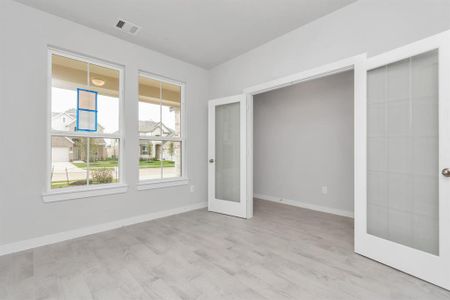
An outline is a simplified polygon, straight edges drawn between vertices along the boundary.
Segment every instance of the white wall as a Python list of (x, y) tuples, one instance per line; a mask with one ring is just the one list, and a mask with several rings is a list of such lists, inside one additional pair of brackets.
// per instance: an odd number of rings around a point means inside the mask
[[(282, 198), (325, 208), (329, 211), (343, 211), (347, 215), (352, 215), (353, 208), (353, 70), (298, 84), (254, 96), (254, 193), (277, 199)], [(323, 194), (321, 190), (322, 186), (328, 186), (328, 194)]]
[[(0, 53), (0, 126), (1, 130), (0, 161), (0, 245), (60, 232), (174, 208), (205, 201), (207, 196), (207, 113), (208, 73), (202, 69), (96, 31), (8, 0), (0, 0), (0, 26), (1, 30)], [(125, 157), (125, 173), (129, 189), (128, 193), (47, 204), (43, 203), (41, 195), (45, 188), (46, 162), (47, 45), (65, 49), (112, 62), (125, 66)], [(187, 129), (188, 139), (187, 148), (188, 152), (187, 161), (191, 183), (196, 186), (195, 192), (191, 193), (188, 185), (164, 189), (136, 191), (138, 150), (137, 133), (137, 95), (137, 75), (138, 69), (166, 76), (186, 83), (188, 120)]]
[(450, 29), (450, 1), (446, 0), (360, 0), (355, 3), (282, 36), (212, 69), (210, 74), (211, 78), (210, 98), (220, 97), (235, 94), (242, 93), (242, 89), (253, 85), (329, 63), (366, 52), (371, 56), (446, 30)]
[[(450, 0), (361, 0), (336, 12), (285, 35), (215, 68), (210, 72), (62, 19), (27, 7), (8, 0), (0, 0), (0, 126), (1, 130), (0, 161), (0, 245), (31, 238), (177, 207), (206, 200), (207, 178), (207, 111), (206, 102), (208, 98), (239, 93), (246, 87), (367, 51), (370, 56), (450, 28)], [(188, 140), (188, 156), (189, 176), (196, 187), (196, 192), (190, 194), (189, 186), (147, 191), (136, 192), (137, 171), (134, 165), (137, 158), (137, 123), (128, 121), (125, 126), (126, 141), (125, 174), (130, 187), (127, 194), (76, 200), (44, 205), (40, 197), (45, 185), (46, 155), (46, 121), (47, 45), (55, 46), (124, 65), (126, 69), (125, 100), (125, 120), (137, 119), (137, 91), (136, 78), (138, 68), (187, 82)]]

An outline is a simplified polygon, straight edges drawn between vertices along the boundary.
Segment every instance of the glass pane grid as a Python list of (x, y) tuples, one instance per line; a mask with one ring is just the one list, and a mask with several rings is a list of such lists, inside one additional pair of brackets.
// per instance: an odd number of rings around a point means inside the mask
[(158, 141), (141, 139), (139, 145), (139, 180), (144, 181), (159, 180), (169, 178), (176, 178), (182, 176), (182, 142), (176, 141)]
[(97, 112), (95, 111), (89, 111), (81, 110), (81, 108), (78, 112), (78, 124), (77, 131), (93, 131), (93, 132), (97, 131)]
[(52, 58), (51, 115), (51, 162), (50, 189), (70, 188), (120, 182), (120, 166), (119, 162), (120, 150), (119, 108), (120, 86), (120, 70), (101, 66), (85, 61), (54, 54)]
[(52, 136), (51, 155), (52, 161), (50, 179), (51, 177), (51, 189), (69, 188), (72, 187), (114, 183), (120, 182), (119, 162), (120, 152), (120, 139), (93, 138), (68, 136)]
[[(120, 72), (114, 68), (103, 67), (87, 62), (53, 54), (52, 57), (52, 71), (51, 104), (52, 113), (51, 118), (52, 130), (57, 131), (77, 132), (77, 128), (86, 130), (86, 134), (95, 133), (106, 133), (111, 134), (119, 132), (119, 106)], [(97, 118), (82, 116), (90, 111), (97, 114)], [(77, 91), (82, 93), (79, 105), (80, 110), (78, 110)], [(97, 93), (97, 100), (93, 101), (93, 93), (82, 92), (84, 91), (92, 91)], [(80, 111), (85, 111), (80, 114), (81, 119), (79, 121), (77, 116)], [(76, 125), (78, 120), (80, 124)]]
[(368, 72), (368, 205), (367, 209), (368, 233), (408, 246), (437, 255), (439, 250), (438, 207), (438, 72), (437, 51), (433, 51), (375, 69)]
[(181, 86), (168, 83), (150, 78), (141, 74), (139, 77), (139, 134), (140, 138), (139, 153), (139, 181), (151, 181), (182, 177), (182, 148), (183, 138), (181, 135)]

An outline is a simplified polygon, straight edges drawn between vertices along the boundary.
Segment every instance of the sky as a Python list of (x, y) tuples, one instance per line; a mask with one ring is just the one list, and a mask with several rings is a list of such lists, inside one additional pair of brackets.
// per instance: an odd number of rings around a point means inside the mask
[[(98, 103), (98, 123), (105, 128), (104, 133), (112, 133), (118, 131), (119, 127), (119, 113), (118, 98), (104, 96), (99, 94), (97, 99)], [(76, 110), (77, 104), (77, 95), (76, 91), (52, 87), (52, 112), (64, 112), (72, 108)], [(160, 110), (159, 105), (157, 105), (139, 102), (139, 120), (146, 121), (151, 120), (156, 121), (160, 121)], [(174, 129), (175, 127), (175, 116), (173, 112), (170, 112), (169, 107), (163, 106), (162, 113), (163, 123), (168, 127)]]

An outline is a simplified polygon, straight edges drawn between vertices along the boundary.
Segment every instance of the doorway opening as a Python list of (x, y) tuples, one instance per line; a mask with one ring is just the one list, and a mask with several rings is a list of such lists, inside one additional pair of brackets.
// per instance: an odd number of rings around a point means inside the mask
[[(253, 175), (254, 198), (282, 203), (353, 218), (354, 200), (354, 71), (353, 69), (321, 77), (262, 93), (253, 96)], [(255, 215), (258, 215), (258, 205), (255, 203)]]

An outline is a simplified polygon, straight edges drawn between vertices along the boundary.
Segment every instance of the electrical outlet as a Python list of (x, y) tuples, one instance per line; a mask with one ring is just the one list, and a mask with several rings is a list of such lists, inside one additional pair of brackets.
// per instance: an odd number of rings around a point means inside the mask
[(322, 186), (321, 189), (322, 194), (327, 194), (328, 192), (328, 187), (326, 186)]
[(196, 186), (192, 185), (190, 187), (190, 192), (195, 192), (195, 187)]

